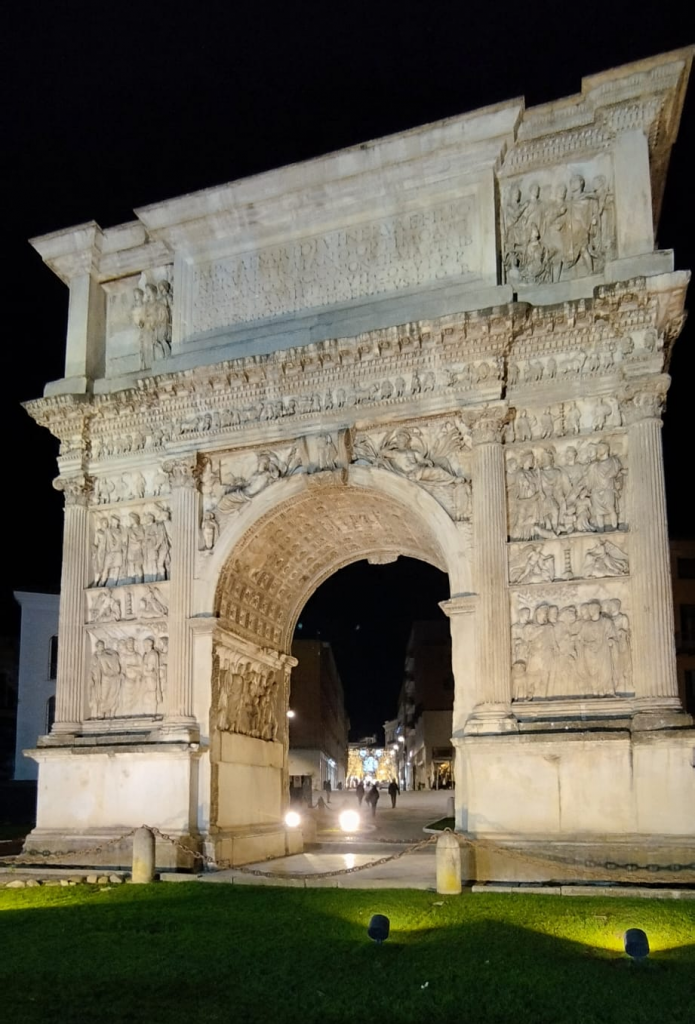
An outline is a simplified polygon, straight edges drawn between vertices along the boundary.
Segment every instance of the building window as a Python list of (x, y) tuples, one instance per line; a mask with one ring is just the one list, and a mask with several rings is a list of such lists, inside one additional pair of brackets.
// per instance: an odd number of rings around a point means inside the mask
[(679, 579), (695, 579), (695, 558), (677, 558), (677, 575)]
[(47, 701), (46, 706), (46, 723), (45, 732), (49, 733), (55, 720), (55, 696), (51, 696)]
[(49, 647), (49, 679), (56, 679), (57, 675), (58, 647), (58, 637), (55, 635), (50, 638)]

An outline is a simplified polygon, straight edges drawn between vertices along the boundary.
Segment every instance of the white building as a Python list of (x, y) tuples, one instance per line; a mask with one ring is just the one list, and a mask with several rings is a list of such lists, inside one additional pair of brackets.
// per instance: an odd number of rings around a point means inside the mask
[(18, 780), (37, 780), (38, 766), (36, 761), (23, 755), (23, 750), (35, 747), (38, 737), (50, 731), (55, 716), (55, 705), (59, 611), (60, 595), (19, 591), (13, 595), (21, 607), (20, 655), (14, 778)]

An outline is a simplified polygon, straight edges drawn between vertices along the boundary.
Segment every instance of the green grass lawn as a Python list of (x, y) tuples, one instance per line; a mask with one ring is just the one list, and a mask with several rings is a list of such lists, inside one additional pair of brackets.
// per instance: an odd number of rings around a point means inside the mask
[[(0, 891), (0, 1017), (9, 1024), (144, 1022), (162, 1024), (213, 1022), (384, 1022), (559, 1024), (677, 1024), (695, 1021), (695, 901), (562, 897), (519, 894), (469, 894), (449, 898), (419, 891), (264, 888), (218, 884), (183, 883), (101, 889), (92, 886)], [(639, 967), (622, 955), (622, 933), (635, 925), (648, 931), (654, 954)], [(391, 917), (391, 939), (378, 947), (365, 936), (368, 919), (377, 911)]]

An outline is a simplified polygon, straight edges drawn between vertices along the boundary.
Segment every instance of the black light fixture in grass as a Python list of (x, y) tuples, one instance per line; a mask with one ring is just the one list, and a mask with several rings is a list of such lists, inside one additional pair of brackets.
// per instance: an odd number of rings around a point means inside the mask
[(626, 954), (636, 962), (640, 962), (648, 957), (650, 950), (647, 934), (641, 929), (637, 928), (631, 928), (626, 931), (624, 937), (624, 946)]
[(383, 943), (389, 936), (390, 926), (389, 918), (384, 915), (376, 914), (371, 917), (368, 927), (368, 935), (371, 939), (379, 944)]

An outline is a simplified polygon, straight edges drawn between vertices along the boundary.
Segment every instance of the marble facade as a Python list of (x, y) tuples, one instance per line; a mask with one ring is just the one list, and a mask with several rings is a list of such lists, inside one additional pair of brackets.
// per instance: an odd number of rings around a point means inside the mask
[(287, 775), (287, 719), (294, 624), (309, 595), (333, 572), (359, 558), (383, 563), (408, 554), (447, 571), (455, 685), (456, 812), (458, 828), (504, 841), (571, 837), (600, 845), (616, 835), (695, 844), (695, 733), (678, 700), (660, 431), (671, 349), (682, 327), (688, 273), (675, 272), (672, 252), (655, 250), (654, 231), (692, 59), (687, 49), (584, 79), (580, 95), (533, 109), (516, 100), (290, 167), (138, 210), (135, 221), (102, 231), (94, 222), (32, 241), (70, 291), (65, 374), (26, 410), (61, 441), (57, 486), (66, 497), (56, 722), (30, 753), (40, 764), (38, 824), (28, 844), (63, 849), (146, 822), (204, 848), (221, 863), (290, 849), (281, 822)]

